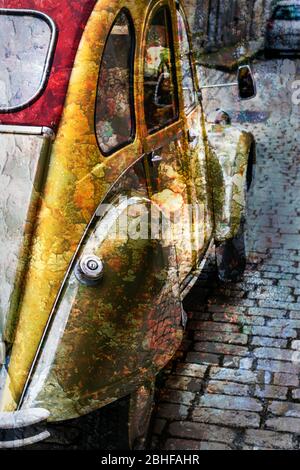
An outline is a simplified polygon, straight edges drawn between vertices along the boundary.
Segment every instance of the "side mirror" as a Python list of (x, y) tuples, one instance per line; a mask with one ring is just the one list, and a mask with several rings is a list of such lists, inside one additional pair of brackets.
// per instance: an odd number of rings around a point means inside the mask
[(256, 95), (256, 86), (254, 78), (251, 69), (249, 65), (243, 65), (245, 66), (240, 66), (238, 70), (237, 80), (238, 84), (239, 96), (241, 100), (248, 100), (255, 97)]

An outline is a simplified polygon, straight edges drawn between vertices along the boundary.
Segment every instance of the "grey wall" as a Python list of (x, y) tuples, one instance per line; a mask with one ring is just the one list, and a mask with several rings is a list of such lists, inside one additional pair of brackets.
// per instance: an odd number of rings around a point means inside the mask
[(245, 40), (253, 40), (262, 38), (264, 34), (266, 22), (269, 16), (271, 5), (275, 0), (184, 0), (184, 4), (188, 14), (191, 29), (192, 29), (197, 46), (206, 50), (213, 50), (222, 47), (232, 45)]

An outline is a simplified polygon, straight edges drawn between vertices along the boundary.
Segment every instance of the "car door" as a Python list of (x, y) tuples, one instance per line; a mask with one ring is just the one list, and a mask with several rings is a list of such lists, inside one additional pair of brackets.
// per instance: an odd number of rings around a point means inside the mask
[[(95, 184), (99, 181), (111, 184), (103, 197), (95, 194), (100, 204), (94, 213), (65, 279), (62, 289), (57, 297), (47, 329), (35, 360), (35, 373), (25, 397), (26, 406), (33, 407), (38, 403), (51, 411), (51, 419), (69, 419), (88, 412), (133, 392), (145, 382), (153, 382), (156, 373), (169, 362), (182, 340), (182, 314), (174, 244), (168, 243), (163, 246), (160, 239), (156, 240), (148, 236), (148, 216), (154, 203), (149, 198), (145, 159), (140, 138), (141, 116), (138, 108), (139, 84), (139, 62), (134, 55), (134, 44), (136, 52), (141, 50), (140, 22), (144, 20), (145, 7), (138, 16), (135, 4), (127, 2), (126, 7), (116, 13), (114, 19), (109, 6), (111, 19), (101, 55), (96, 61), (94, 84), (98, 84), (96, 93), (91, 94), (84, 88), (84, 95), (93, 101), (92, 114), (84, 115), (83, 123), (90, 122), (105, 165), (105, 173), (102, 165), (97, 165), (87, 180)], [(79, 203), (91, 204), (89, 185), (81, 179), (82, 190), (77, 199)], [(103, 276), (99, 283), (85, 276), (97, 267), (103, 266)], [(91, 147), (87, 147), (79, 161), (83, 165)], [(100, 30), (98, 21), (93, 29), (96, 39)], [(91, 87), (89, 75), (81, 86)], [(61, 408), (61, 402), (72, 404)], [(92, 21), (96, 20), (99, 15), (92, 15)]]
[(185, 13), (179, 2), (176, 2), (177, 44), (176, 50), (178, 54), (177, 64), (180, 66), (178, 72), (181, 89), (183, 110), (182, 117), (184, 128), (185, 137), (184, 142), (184, 156), (189, 174), (190, 193), (192, 198), (191, 202), (193, 218), (192, 232), (195, 261), (197, 262), (206, 249), (207, 244), (211, 237), (213, 227), (211, 221), (213, 220), (211, 212), (206, 164), (206, 155), (202, 129), (202, 110), (200, 101), (196, 91), (198, 89), (196, 71), (194, 65), (191, 38)]
[(189, 169), (185, 162), (185, 144), (184, 123), (181, 117), (180, 108), (180, 99), (176, 70), (174, 43), (174, 34), (170, 2), (164, 2), (154, 8), (150, 14), (146, 27), (144, 36), (145, 48), (143, 52), (144, 68), (143, 87), (144, 129), (143, 146), (146, 157), (146, 167), (149, 183), (151, 199), (160, 208), (168, 222), (166, 226), (161, 225), (161, 233), (164, 238), (172, 236), (176, 246), (180, 282), (182, 283), (193, 267), (194, 257), (192, 242), (192, 214), (190, 205), (192, 198)]

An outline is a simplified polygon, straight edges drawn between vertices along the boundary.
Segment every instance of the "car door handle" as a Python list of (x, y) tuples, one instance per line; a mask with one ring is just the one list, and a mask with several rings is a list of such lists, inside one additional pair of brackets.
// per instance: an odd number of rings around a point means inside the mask
[(153, 155), (155, 154), (151, 155), (151, 161), (152, 163), (161, 162), (163, 160), (162, 156), (158, 155)]
[(188, 139), (189, 143), (193, 143), (194, 142), (199, 138), (199, 134), (195, 131), (193, 130), (189, 130), (188, 133)]

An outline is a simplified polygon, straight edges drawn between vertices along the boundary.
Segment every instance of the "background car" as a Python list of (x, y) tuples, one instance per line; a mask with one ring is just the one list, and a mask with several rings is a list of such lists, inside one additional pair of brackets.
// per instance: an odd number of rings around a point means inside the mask
[(273, 55), (281, 53), (296, 53), (300, 52), (300, 2), (287, 0), (278, 2), (273, 10), (272, 15), (267, 25), (265, 49), (266, 56), (272, 57)]

